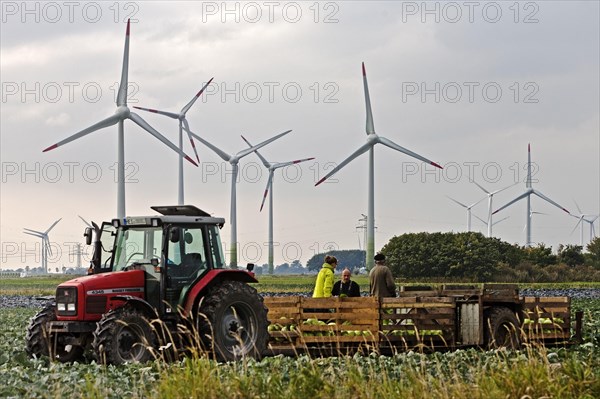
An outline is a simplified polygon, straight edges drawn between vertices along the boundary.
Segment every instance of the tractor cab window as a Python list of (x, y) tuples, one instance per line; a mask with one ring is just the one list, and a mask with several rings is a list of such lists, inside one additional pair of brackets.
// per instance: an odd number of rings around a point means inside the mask
[(167, 271), (170, 276), (178, 278), (194, 279), (204, 271), (207, 267), (203, 232), (203, 228), (189, 228), (176, 226), (170, 229), (167, 250)]
[(113, 266), (113, 271), (128, 270), (132, 267), (140, 267), (157, 277), (159, 277), (151, 263), (151, 259), (157, 259), (160, 263), (162, 244), (162, 229), (155, 227), (133, 227), (125, 228), (121, 227), (117, 232), (113, 256), (115, 260)]
[(213, 266), (215, 268), (225, 268), (226, 266), (225, 259), (223, 253), (220, 236), (220, 231), (218, 226), (209, 226), (208, 229), (209, 246), (210, 248)]
[(104, 222), (102, 225), (100, 236), (100, 247), (96, 250), (100, 252), (94, 256), (99, 256), (100, 265), (103, 271), (110, 269), (113, 251), (113, 247), (115, 242), (116, 230), (112, 224)]

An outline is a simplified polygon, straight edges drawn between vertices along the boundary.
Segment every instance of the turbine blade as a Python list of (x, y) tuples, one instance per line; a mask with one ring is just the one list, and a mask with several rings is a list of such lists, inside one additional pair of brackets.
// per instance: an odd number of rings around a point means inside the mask
[(492, 194), (480, 185), (474, 180), (473, 179), (473, 183), (488, 195), (490, 194)]
[(96, 131), (113, 125), (120, 121), (123, 118), (121, 114), (115, 114), (87, 128), (82, 130), (55, 144), (43, 150), (43, 152), (47, 152), (84, 136), (91, 133)]
[(489, 223), (478, 216), (473, 214), (473, 216), (479, 220), (487, 226), (487, 223)]
[(26, 230), (30, 232), (37, 233), (42, 235), (45, 233), (43, 232), (37, 231), (32, 229), (24, 228), (24, 230)]
[(268, 180), (261, 204), (260, 211), (262, 211), (266, 198), (268, 193), (271, 188), (273, 179), (274, 171), (271, 170), (269, 174), (269, 176)]
[[(255, 152), (266, 168), (270, 168), (271, 165), (270, 164), (257, 150), (253, 151)], [(247, 143), (249, 147), (252, 147), (252, 145), (242, 134), (242, 139)]]
[(193, 165), (198, 166), (198, 164), (186, 154), (157, 131), (148, 124), (145, 120), (135, 113), (131, 112), (129, 117), (132, 121), (162, 142), (177, 153), (182, 155), (187, 160), (193, 164)]
[(61, 218), (59, 219), (52, 224), (45, 232), (45, 234), (48, 234), (49, 231), (53, 229), (56, 225), (57, 224), (63, 219)]
[(241, 151), (236, 154), (239, 158), (241, 158), (270, 143), (291, 132), (293, 130), (288, 130), (262, 142), (257, 145)]
[(488, 198), (487, 196), (485, 197), (484, 197), (477, 201), (471, 204), (468, 208), (472, 208), (473, 207), (484, 200)]
[(518, 182), (514, 183), (501, 189), (494, 191), (491, 193), (489, 194), (494, 195), (498, 193), (514, 186), (520, 183), (521, 182)]
[(22, 233), (26, 234), (40, 238), (44, 239), (44, 235), (42, 234), (36, 234), (32, 232), (25, 231)]
[(128, 19), (127, 23), (125, 43), (124, 50), (122, 70), (121, 80), (117, 97), (117, 106), (127, 106), (128, 77), (129, 51), (130, 27), (130, 20)]
[(457, 204), (467, 209), (468, 209), (470, 208), (466, 205), (452, 198), (453, 197), (445, 196)]
[(516, 202), (530, 195), (531, 193), (532, 192), (528, 190), (523, 193), (503, 206), (494, 211), (492, 214), (495, 214), (500, 211), (506, 208)]
[(133, 106), (133, 108), (134, 108), (145, 111), (162, 115), (169, 117), (173, 119), (179, 119), (179, 114), (177, 114), (172, 112), (164, 111), (148, 108)]
[(540, 192), (534, 189), (532, 192), (534, 194), (548, 202), (554, 205), (565, 212), (569, 214), (571, 213), (568, 210), (549, 198)]
[(207, 87), (211, 83), (214, 78), (211, 78), (202, 88), (192, 99), (187, 105), (182, 108), (181, 112), (184, 116), (187, 112), (200, 96)]
[(307, 161), (315, 159), (316, 158), (313, 157), (304, 159), (289, 161), (287, 162), (277, 163), (274, 165), (274, 169), (285, 167)]
[(363, 82), (364, 88), (366, 108), (366, 133), (369, 135), (375, 133), (374, 126), (372, 111), (369, 92), (368, 86), (365, 66), (363, 61), (362, 66)]
[(528, 142), (528, 160), (527, 167), (526, 186), (527, 188), (531, 188), (532, 187), (531, 176), (531, 156), (530, 145)]
[(187, 129), (183, 129), (186, 130), (186, 131), (197, 160), (199, 163), (199, 158), (198, 153), (196, 148), (195, 143), (191, 134), (189, 130), (189, 125), (187, 121), (184, 116), (181, 122)]
[(49, 255), (52, 256), (52, 249), (48, 239), (46, 239), (44, 240), (45, 246), (47, 249)]
[(92, 228), (92, 225), (82, 217), (79, 214), (78, 216), (84, 223), (85, 224), (89, 227)]
[(579, 213), (580, 214), (582, 214), (583, 213), (580, 208), (577, 202), (573, 199), (574, 202)]
[(316, 183), (315, 186), (317, 186), (332, 176), (350, 162), (370, 149), (374, 145), (368, 141), (348, 157), (340, 163), (332, 170)]
[(377, 141), (390, 148), (394, 149), (398, 151), (406, 154), (438, 168), (443, 169), (440, 165), (434, 162), (399, 145), (386, 138), (379, 136)]
[(199, 136), (184, 126), (184, 130), (186, 130), (191, 136), (205, 145), (212, 150), (220, 157), (225, 161), (228, 162), (231, 158), (231, 156), (217, 147), (212, 144)]
[(570, 235), (574, 233), (579, 225), (580, 225), (582, 220), (580, 217), (578, 221), (576, 224), (573, 229), (570, 233)]
[(511, 216), (507, 216), (503, 218), (496, 221), (492, 223), (492, 227), (493, 226), (509, 218)]

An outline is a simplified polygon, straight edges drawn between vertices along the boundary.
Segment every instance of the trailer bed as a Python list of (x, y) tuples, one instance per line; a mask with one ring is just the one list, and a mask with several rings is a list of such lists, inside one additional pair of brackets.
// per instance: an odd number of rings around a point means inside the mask
[[(506, 307), (514, 312), (520, 325), (519, 334), (521, 343), (565, 344), (572, 342), (571, 302), (569, 297), (520, 297), (516, 285), (496, 284), (485, 284), (481, 286), (401, 287), (398, 298), (357, 297), (308, 298), (302, 296), (266, 297), (265, 301), (268, 311), (270, 341), (269, 350), (271, 354), (311, 352), (342, 354), (361, 350), (385, 352), (403, 350), (434, 350), (486, 345), (485, 325), (487, 312), (494, 307)], [(580, 319), (575, 328), (575, 336), (580, 336)]]

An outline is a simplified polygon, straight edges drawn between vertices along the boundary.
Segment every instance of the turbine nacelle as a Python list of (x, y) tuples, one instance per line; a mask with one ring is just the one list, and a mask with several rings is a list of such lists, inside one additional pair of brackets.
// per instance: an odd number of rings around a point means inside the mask
[(131, 111), (126, 105), (121, 105), (123, 106), (118, 106), (115, 112), (115, 115), (117, 115), (121, 117), (121, 119), (125, 119), (130, 117)]

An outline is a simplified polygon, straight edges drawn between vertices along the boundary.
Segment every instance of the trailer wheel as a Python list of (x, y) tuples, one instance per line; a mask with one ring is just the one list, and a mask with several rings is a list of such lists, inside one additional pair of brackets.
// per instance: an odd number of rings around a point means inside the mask
[(81, 359), (84, 351), (82, 347), (78, 345), (66, 345), (62, 343), (65, 337), (49, 333), (47, 329), (47, 323), (56, 320), (56, 305), (50, 302), (35, 316), (31, 319), (27, 328), (26, 341), (26, 353), (32, 357), (39, 357), (46, 356), (64, 363), (71, 362)]
[(219, 361), (234, 361), (248, 356), (259, 359), (266, 350), (269, 337), (267, 329), (267, 311), (262, 298), (254, 288), (244, 283), (237, 281), (226, 281), (212, 289), (203, 299), (200, 306), (198, 318), (199, 330), (204, 344), (213, 351)]
[(486, 312), (484, 320), (484, 332), (485, 344), (490, 348), (498, 348), (502, 347), (514, 349), (520, 347), (520, 324), (514, 312), (510, 309), (506, 307), (494, 307)]
[(113, 364), (118, 365), (126, 363), (142, 363), (153, 359), (153, 350), (156, 346), (156, 337), (149, 321), (144, 314), (137, 310), (125, 307), (122, 307), (105, 314), (101, 320), (97, 323), (97, 327), (94, 333), (93, 347), (98, 361), (103, 364)]

